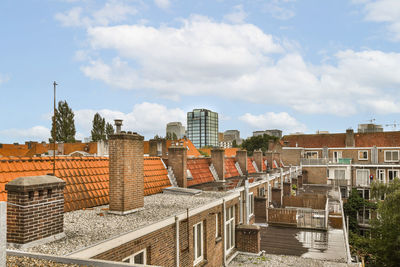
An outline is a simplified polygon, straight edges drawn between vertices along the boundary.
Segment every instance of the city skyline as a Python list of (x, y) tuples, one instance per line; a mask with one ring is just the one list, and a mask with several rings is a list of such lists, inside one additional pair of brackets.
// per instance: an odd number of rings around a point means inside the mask
[[(73, 1), (53, 1), (27, 2), (17, 6), (14, 1), (3, 1), (0, 5), (0, 22), (8, 27), (1, 29), (2, 39), (7, 42), (0, 42), (0, 90), (2, 94), (0, 101), (3, 113), (0, 129), (0, 143), (47, 140), (50, 135), (53, 81), (58, 81), (57, 100), (66, 100), (74, 112), (78, 139), (89, 137), (93, 115), (98, 112), (109, 121), (119, 118), (124, 120), (124, 128), (139, 132), (147, 138), (165, 134), (165, 124), (171, 121), (186, 121), (186, 112), (198, 108), (210, 109), (220, 114), (220, 132), (230, 129), (238, 129), (245, 138), (255, 130), (282, 129), (284, 134), (296, 132), (314, 133), (318, 131), (343, 132), (350, 127), (356, 129), (357, 125), (375, 119), (377, 124), (387, 125), (398, 121), (397, 116), (400, 111), (398, 87), (400, 83), (398, 71), (400, 30), (397, 13), (400, 9), (400, 2), (363, 0), (325, 2), (319, 1), (183, 1), (174, 0), (138, 1)], [(395, 129), (389, 126), (385, 130)]]

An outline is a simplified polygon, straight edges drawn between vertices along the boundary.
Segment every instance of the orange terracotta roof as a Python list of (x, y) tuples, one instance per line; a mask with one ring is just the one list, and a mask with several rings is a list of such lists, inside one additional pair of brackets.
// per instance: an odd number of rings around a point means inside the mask
[(262, 164), (262, 171), (266, 171), (267, 169), (267, 167), (265, 163), (266, 159), (267, 158), (263, 157)]
[(235, 165), (235, 159), (233, 158), (225, 158), (225, 168), (226, 172), (225, 174), (225, 178), (235, 177), (240, 175)]
[(161, 193), (163, 188), (171, 186), (170, 180), (167, 175), (168, 173), (161, 160), (159, 157), (144, 157), (144, 195), (150, 195), (154, 194)]
[(399, 147), (400, 145), (400, 131), (395, 131), (397, 132), (388, 132), (366, 133), (356, 133), (354, 134), (355, 142), (355, 146), (358, 147), (370, 147), (374, 146), (381, 147)]
[(192, 159), (188, 159), (187, 162), (187, 167), (193, 177), (193, 179), (187, 181), (188, 186), (192, 186), (194, 185), (201, 184), (214, 181), (214, 178), (209, 168), (208, 158), (194, 158)]
[[(187, 149), (187, 156), (190, 157), (201, 157), (201, 155), (200, 153), (189, 139), (185, 140), (186, 139), (183, 139), (179, 140), (174, 140), (176, 141), (168, 140), (166, 142), (166, 147), (167, 151), (168, 149), (172, 144), (173, 143), (178, 143), (183, 142), (183, 144)], [(144, 154), (149, 154), (149, 141), (144, 141)]]
[[(64, 191), (65, 203), (65, 211), (70, 211), (107, 204), (109, 203), (109, 161), (107, 157), (57, 157), (56, 166), (56, 176), (66, 181), (66, 186)], [(0, 199), (6, 199), (5, 184), (18, 177), (44, 175), (52, 172), (52, 157), (15, 158), (2, 157), (0, 160)], [(167, 175), (167, 171), (162, 163), (160, 158), (150, 158), (146, 157), (144, 160), (144, 194), (149, 195), (159, 193), (162, 189), (171, 185)]]
[(210, 158), (211, 154), (211, 149), (209, 148), (199, 148), (201, 149), (197, 149), (200, 151), (207, 154)]
[(249, 156), (247, 159), (247, 166), (248, 172), (249, 174), (254, 173), (256, 173), (256, 171), (252, 163), (252, 160)]
[(27, 145), (22, 145), (6, 144), (2, 144), (2, 146), (0, 149), (0, 156), (7, 157), (13, 156), (17, 157), (24, 156), (28, 153), (29, 150)]
[(236, 156), (236, 153), (239, 148), (225, 148), (225, 156), (228, 157), (232, 157)]

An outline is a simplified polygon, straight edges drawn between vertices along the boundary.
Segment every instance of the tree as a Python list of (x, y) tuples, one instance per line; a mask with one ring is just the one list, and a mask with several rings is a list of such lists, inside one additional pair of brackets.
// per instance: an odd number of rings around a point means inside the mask
[(56, 130), (56, 141), (61, 142), (68, 143), (75, 142), (75, 136), (76, 132), (74, 122), (74, 114), (72, 110), (68, 105), (66, 101), (58, 101), (58, 107), (55, 111), (55, 119), (56, 117), (55, 124), (56, 125), (52, 124), (51, 136), (53, 137), (54, 126)]
[(172, 140), (178, 140), (178, 138), (176, 134), (174, 133), (172, 133)]
[(268, 150), (268, 146), (269, 140), (273, 140), (275, 141), (279, 138), (272, 136), (270, 136), (266, 134), (262, 135), (256, 136), (253, 136), (244, 140), (241, 145), (242, 148), (247, 150), (249, 155), (252, 155), (253, 151), (256, 150), (260, 149), (264, 152)]
[(238, 141), (234, 140), (232, 142), (232, 146), (233, 148), (237, 148), (238, 147), (237, 142)]
[(94, 116), (92, 123), (91, 137), (93, 142), (103, 141), (106, 140), (105, 120), (99, 113), (98, 113), (97, 112)]
[(400, 180), (396, 178), (389, 184), (383, 185), (372, 184), (372, 192), (376, 197), (380, 197), (378, 188), (382, 190), (387, 194), (384, 200), (379, 202), (378, 207), (378, 214), (377, 219), (373, 221), (372, 225), (373, 229), (372, 234), (372, 241), (373, 249), (376, 260), (377, 266), (397, 266), (400, 261)]
[(105, 128), (107, 141), (109, 138), (111, 137), (109, 136), (114, 134), (114, 128), (112, 124), (108, 122), (106, 124), (106, 130)]

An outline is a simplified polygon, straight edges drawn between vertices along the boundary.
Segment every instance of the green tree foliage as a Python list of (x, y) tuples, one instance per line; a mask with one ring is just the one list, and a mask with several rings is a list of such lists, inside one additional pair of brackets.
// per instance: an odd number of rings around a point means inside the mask
[[(373, 185), (373, 194), (385, 192), (386, 194), (384, 201), (380, 201), (378, 205), (378, 213), (379, 215), (372, 225), (373, 227), (372, 236), (373, 248), (376, 259), (377, 266), (399, 266), (400, 260), (400, 181), (397, 177), (394, 181), (389, 184), (379, 185)], [(378, 189), (383, 190), (379, 192)], [(375, 196), (380, 196), (379, 194)]]
[(105, 119), (101, 117), (102, 116), (98, 113), (97, 112), (94, 116), (92, 123), (91, 137), (93, 142), (103, 141), (106, 140), (106, 134), (105, 123)]
[(241, 146), (242, 148), (247, 150), (249, 155), (252, 155), (254, 150), (256, 150), (260, 149), (264, 152), (268, 150), (268, 146), (269, 140), (274, 140), (275, 142), (278, 138), (264, 134), (264, 135), (257, 136), (253, 136), (246, 139), (242, 142)]
[(233, 140), (232, 142), (232, 146), (233, 148), (237, 148), (238, 146), (236, 140)]
[(59, 142), (70, 143), (75, 142), (75, 135), (76, 133), (74, 121), (74, 114), (72, 110), (68, 105), (66, 101), (58, 101), (58, 107), (55, 112), (56, 122), (52, 124), (51, 136), (53, 137), (54, 126), (56, 130), (56, 141)]
[(178, 138), (176, 134), (174, 133), (168, 132), (166, 135), (166, 139), (169, 140), (178, 140)]
[(106, 130), (105, 128), (107, 141), (109, 138), (111, 137), (109, 136), (114, 134), (114, 128), (112, 124), (108, 122), (106, 124)]

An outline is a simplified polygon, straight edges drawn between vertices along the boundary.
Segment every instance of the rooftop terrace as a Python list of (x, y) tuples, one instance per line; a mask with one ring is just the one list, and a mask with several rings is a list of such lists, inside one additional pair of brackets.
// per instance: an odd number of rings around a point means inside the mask
[(53, 242), (25, 249), (25, 251), (57, 255), (67, 255), (115, 237), (121, 236), (125, 234), (184, 212), (188, 209), (192, 209), (200, 207), (230, 194), (232, 192), (203, 192), (199, 195), (194, 196), (184, 195), (159, 194), (148, 196), (144, 198), (145, 204), (143, 210), (124, 216), (115, 215), (107, 213), (108, 205), (88, 209), (69, 212), (64, 214), (64, 229), (66, 237)]

